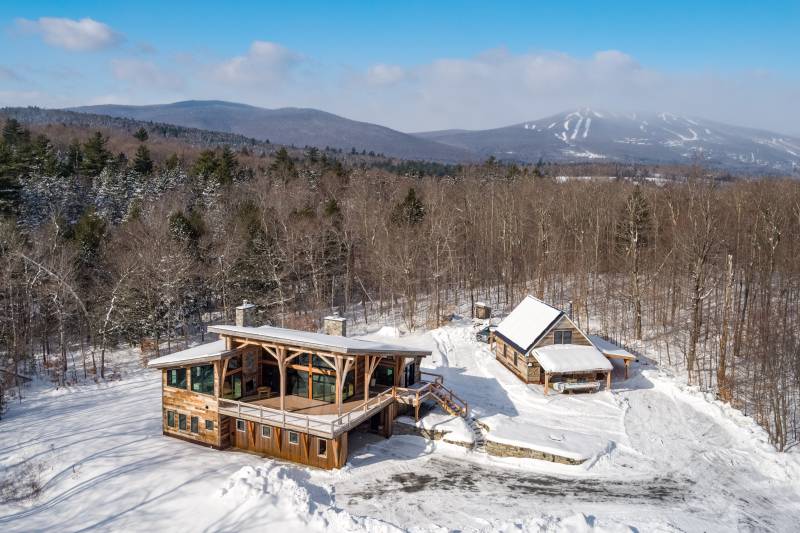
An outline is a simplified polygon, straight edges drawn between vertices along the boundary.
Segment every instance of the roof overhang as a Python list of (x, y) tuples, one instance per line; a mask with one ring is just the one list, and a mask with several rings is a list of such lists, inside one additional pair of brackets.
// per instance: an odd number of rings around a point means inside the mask
[(280, 345), (301, 348), (311, 351), (321, 351), (336, 354), (357, 356), (378, 355), (386, 357), (423, 357), (431, 355), (432, 351), (418, 349), (351, 337), (336, 336), (268, 326), (256, 327), (246, 327), (222, 325), (208, 326), (208, 331), (226, 337), (260, 343)]

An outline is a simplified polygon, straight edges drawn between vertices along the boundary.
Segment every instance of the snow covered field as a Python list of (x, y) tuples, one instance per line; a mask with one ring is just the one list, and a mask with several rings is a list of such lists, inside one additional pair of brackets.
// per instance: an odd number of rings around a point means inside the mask
[[(326, 531), (465, 530), (518, 531), (728, 531), (732, 530), (797, 531), (800, 523), (800, 453), (779, 454), (768, 444), (766, 434), (747, 417), (690, 389), (651, 366), (634, 366), (629, 381), (615, 381), (614, 391), (587, 395), (543, 395), (539, 387), (523, 385), (490, 356), (485, 345), (474, 342), (470, 325), (461, 323), (392, 341), (434, 349), (434, 355), (425, 363), (429, 370), (444, 374), (445, 384), (468, 401), (475, 415), (490, 428), (487, 439), (587, 458), (579, 467), (532, 460), (491, 457), (456, 445), (399, 435), (387, 440), (365, 433), (353, 437), (348, 467), (331, 472), (303, 468), (238, 452), (213, 450), (161, 436), (159, 373), (130, 367), (119, 381), (58, 390), (44, 386), (28, 391), (22, 404), (13, 404), (0, 425), (0, 478), (38, 479), (42, 490), (36, 498), (0, 504), (0, 531), (169, 530), (244, 531), (265, 529)], [(426, 424), (444, 429), (454, 425), (439, 411), (432, 412)]]

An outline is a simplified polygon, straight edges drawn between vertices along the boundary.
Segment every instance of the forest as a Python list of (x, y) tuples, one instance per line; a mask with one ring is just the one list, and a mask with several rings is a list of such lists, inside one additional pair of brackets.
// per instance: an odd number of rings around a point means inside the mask
[(229, 318), (244, 298), (257, 303), (262, 322), (313, 330), (332, 308), (362, 321), (395, 312), (409, 329), (435, 327), (447, 321), (459, 305), (481, 299), (508, 311), (528, 292), (573, 313), (582, 326), (632, 345), (656, 349), (660, 364), (685, 373), (689, 382), (755, 417), (779, 449), (794, 447), (800, 437), (800, 266), (800, 183), (784, 179), (719, 179), (696, 165), (680, 170), (681, 179), (653, 180), (647, 171), (594, 179), (565, 179), (562, 167), (505, 165), (494, 160), (472, 165), (413, 164), (313, 148), (301, 149), (264, 144), (219, 144), (181, 139), (145, 124), (106, 125), (93, 129), (71, 125), (24, 124), (10, 117), (3, 124), (0, 146), (0, 363), (8, 393), (16, 375), (45, 375), (60, 384), (107, 377), (106, 353), (115, 348), (152, 339), (170, 349), (185, 346), (213, 316)]

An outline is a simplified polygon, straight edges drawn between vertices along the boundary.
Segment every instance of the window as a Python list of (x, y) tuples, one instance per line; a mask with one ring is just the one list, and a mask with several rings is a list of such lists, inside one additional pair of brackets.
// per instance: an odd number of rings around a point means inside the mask
[(572, 344), (572, 330), (556, 330), (554, 333), (554, 344)]
[(167, 369), (167, 385), (171, 387), (181, 388), (186, 389), (186, 368), (173, 368), (171, 369)]
[(191, 419), (190, 424), (191, 432), (194, 433), (199, 433), (199, 418), (195, 416), (192, 416)]
[(312, 374), (312, 399), (332, 403), (336, 401), (336, 377), (322, 374)]
[(271, 426), (266, 425), (262, 425), (261, 428), (261, 434), (263, 438), (268, 439), (272, 437), (272, 430)]
[(517, 354), (516, 350), (514, 350), (513, 353), (513, 363), (515, 367), (516, 367), (518, 363)]
[(295, 445), (299, 444), (299, 433), (293, 431), (289, 431), (288, 434), (288, 440), (290, 444)]
[(350, 398), (355, 395), (355, 371), (353, 370), (348, 373), (344, 381), (344, 385), (342, 393), (342, 400), (344, 401)]
[(175, 427), (175, 412), (173, 411), (167, 411), (167, 425), (170, 427)]
[(332, 367), (320, 357), (315, 354), (312, 358), (312, 367), (327, 370), (336, 370)]
[(179, 429), (185, 431), (187, 427), (187, 419), (185, 414), (179, 414)]
[(241, 368), (242, 364), (241, 360), (241, 356), (237, 355), (228, 359), (228, 368), (227, 366), (228, 371), (235, 370)]
[(241, 419), (237, 419), (236, 422), (236, 430), (240, 432), (246, 432), (246, 426), (245, 421)]
[(287, 376), (286, 385), (287, 386), (286, 395), (292, 395), (299, 396), (304, 398), (308, 398), (308, 372), (291, 369), (286, 371)]
[(373, 376), (376, 385), (390, 387), (394, 386), (394, 368), (388, 366), (384, 366), (379, 364), (374, 373)]
[(223, 386), (223, 398), (237, 400), (242, 397), (242, 378), (241, 373), (226, 376)]
[(317, 454), (322, 457), (327, 457), (327, 441), (323, 439), (317, 439)]
[(271, 392), (276, 393), (280, 392), (280, 377), (277, 365), (262, 363), (261, 367), (262, 385), (269, 387)]
[(209, 431), (213, 431), (214, 429), (214, 422), (211, 420), (205, 420), (205, 429)]
[(214, 390), (214, 374), (213, 365), (210, 364), (206, 365), (202, 365), (191, 367), (191, 391), (207, 394), (213, 394)]

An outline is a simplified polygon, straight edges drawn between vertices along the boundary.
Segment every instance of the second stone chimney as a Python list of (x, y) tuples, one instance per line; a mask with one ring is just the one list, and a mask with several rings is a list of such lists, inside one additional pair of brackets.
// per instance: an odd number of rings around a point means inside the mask
[(241, 327), (254, 327), (255, 325), (256, 306), (247, 300), (243, 300), (242, 305), (236, 307), (236, 316), (235, 325)]
[(347, 319), (339, 315), (338, 311), (335, 311), (332, 315), (324, 317), (323, 322), (323, 333), (329, 335), (347, 336)]

